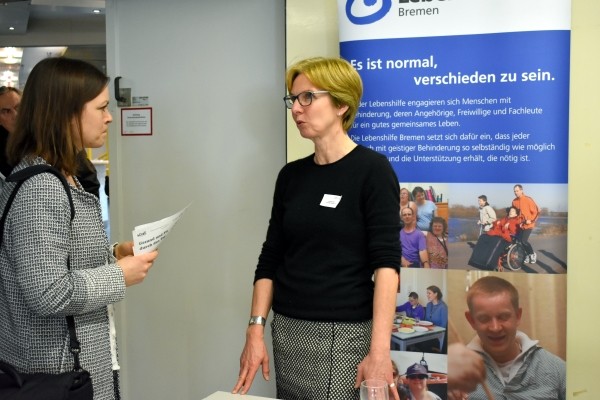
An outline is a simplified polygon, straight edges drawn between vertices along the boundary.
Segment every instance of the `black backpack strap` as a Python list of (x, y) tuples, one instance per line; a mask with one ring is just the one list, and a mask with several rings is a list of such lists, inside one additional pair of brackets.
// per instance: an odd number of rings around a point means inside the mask
[(58, 169), (46, 164), (39, 164), (22, 169), (12, 174), (6, 178), (6, 182), (17, 182), (17, 184), (4, 210), (8, 210), (18, 190), (24, 181), (34, 176), (44, 172), (48, 172), (53, 174), (60, 180), (64, 187), (68, 197), (71, 210), (71, 222), (75, 215), (75, 210), (73, 202), (72, 195), (69, 184), (63, 174)]
[(10, 195), (5, 206), (3, 215), (0, 219), (0, 243), (2, 242), (6, 218), (9, 210), (19, 189), (24, 182), (31, 177), (44, 172), (48, 172), (53, 174), (59, 178), (65, 189), (68, 197), (71, 210), (71, 222), (75, 215), (75, 211), (71, 191), (68, 182), (62, 173), (52, 166), (45, 164), (40, 164), (28, 167), (27, 167), (12, 174), (6, 178), (6, 182), (15, 182), (17, 183)]
[[(16, 185), (12, 191), (8, 199), (2, 216), (0, 219), (0, 245), (2, 242), (6, 218), (9, 210), (19, 189), (26, 180), (34, 176), (44, 172), (52, 173), (60, 180), (64, 187), (69, 200), (71, 212), (71, 222), (74, 218), (75, 214), (75, 210), (70, 187), (64, 175), (58, 169), (46, 164), (41, 164), (27, 167), (12, 174), (6, 178), (6, 182), (16, 182)], [(74, 358), (74, 371), (82, 371), (79, 359), (80, 345), (76, 335), (75, 324), (73, 316), (66, 316), (67, 324), (70, 337), (70, 350)], [(67, 266), (70, 270), (70, 262), (67, 258)]]

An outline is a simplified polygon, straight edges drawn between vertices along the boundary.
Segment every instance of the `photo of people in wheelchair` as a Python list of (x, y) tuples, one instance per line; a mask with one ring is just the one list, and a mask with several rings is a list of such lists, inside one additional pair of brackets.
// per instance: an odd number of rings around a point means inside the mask
[(473, 250), (469, 263), (473, 267), (489, 270), (502, 271), (506, 268), (513, 270), (520, 270), (528, 257), (519, 236), (522, 230), (522, 220), (520, 210), (514, 206), (506, 207), (506, 215), (502, 218), (491, 222), (489, 230), (482, 232)]
[(457, 183), (448, 186), (445, 190), (447, 194), (446, 199), (451, 199), (448, 208), (448, 233), (447, 238), (448, 270), (515, 271), (521, 273), (538, 273), (565, 274), (567, 269), (568, 203), (566, 185), (561, 184), (503, 183), (479, 184)]
[(506, 214), (502, 219), (496, 219), (496, 213), (488, 203), (486, 194), (478, 197), (480, 216), (478, 223), (481, 227), (480, 234), (468, 263), (471, 266), (489, 270), (502, 271), (506, 268), (517, 272), (527, 263), (536, 264), (537, 256), (528, 240), (534, 228), (540, 213), (539, 207), (531, 197), (525, 195), (521, 184), (517, 184), (512, 188), (515, 196), (510, 207), (505, 208)]
[(517, 235), (520, 231), (520, 226), (521, 222), (519, 216), (521, 211), (515, 207), (511, 206), (506, 208), (506, 216), (498, 220), (496, 220), (491, 224), (491, 228), (486, 232), (488, 235), (495, 236), (499, 236), (503, 238), (506, 242), (512, 243)]

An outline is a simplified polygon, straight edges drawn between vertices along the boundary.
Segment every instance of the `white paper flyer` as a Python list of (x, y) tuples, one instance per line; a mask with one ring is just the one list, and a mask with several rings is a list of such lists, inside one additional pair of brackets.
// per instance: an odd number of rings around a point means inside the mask
[(191, 203), (185, 207), (185, 208), (173, 215), (157, 221), (137, 226), (133, 229), (134, 255), (139, 255), (153, 251), (158, 248), (160, 244), (166, 237), (170, 231), (180, 218)]

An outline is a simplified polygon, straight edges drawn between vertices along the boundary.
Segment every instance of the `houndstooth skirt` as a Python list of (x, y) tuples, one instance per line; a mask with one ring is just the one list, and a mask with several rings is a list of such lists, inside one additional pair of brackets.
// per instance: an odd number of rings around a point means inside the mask
[(358, 365), (368, 353), (370, 346), (372, 326), (372, 320), (361, 322), (325, 322), (294, 319), (275, 313), (271, 325), (272, 329), (274, 361), (276, 376), (277, 398), (288, 400), (359, 400), (359, 390), (354, 388)]

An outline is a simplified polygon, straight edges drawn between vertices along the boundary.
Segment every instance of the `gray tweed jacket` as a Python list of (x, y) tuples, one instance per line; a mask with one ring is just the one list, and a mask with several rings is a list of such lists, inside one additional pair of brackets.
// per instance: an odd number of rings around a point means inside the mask
[[(69, 338), (65, 316), (74, 315), (78, 339), (82, 344), (81, 359), (82, 367), (91, 373), (96, 399), (114, 399), (107, 306), (124, 298), (125, 286), (123, 274), (111, 253), (103, 223), (98, 199), (80, 188), (71, 188), (75, 210), (74, 220), (70, 222), (70, 206), (64, 187), (58, 178), (49, 173), (42, 173), (27, 180), (20, 189), (8, 213), (0, 256), (0, 358), (12, 364), (21, 372), (59, 372), (72, 370), (73, 358), (68, 349)], [(4, 210), (7, 199), (15, 184), (7, 183), (0, 194), (0, 211)], [(42, 158), (19, 163), (15, 171), (30, 165), (45, 163)], [(66, 268), (69, 258), (71, 271)]]

